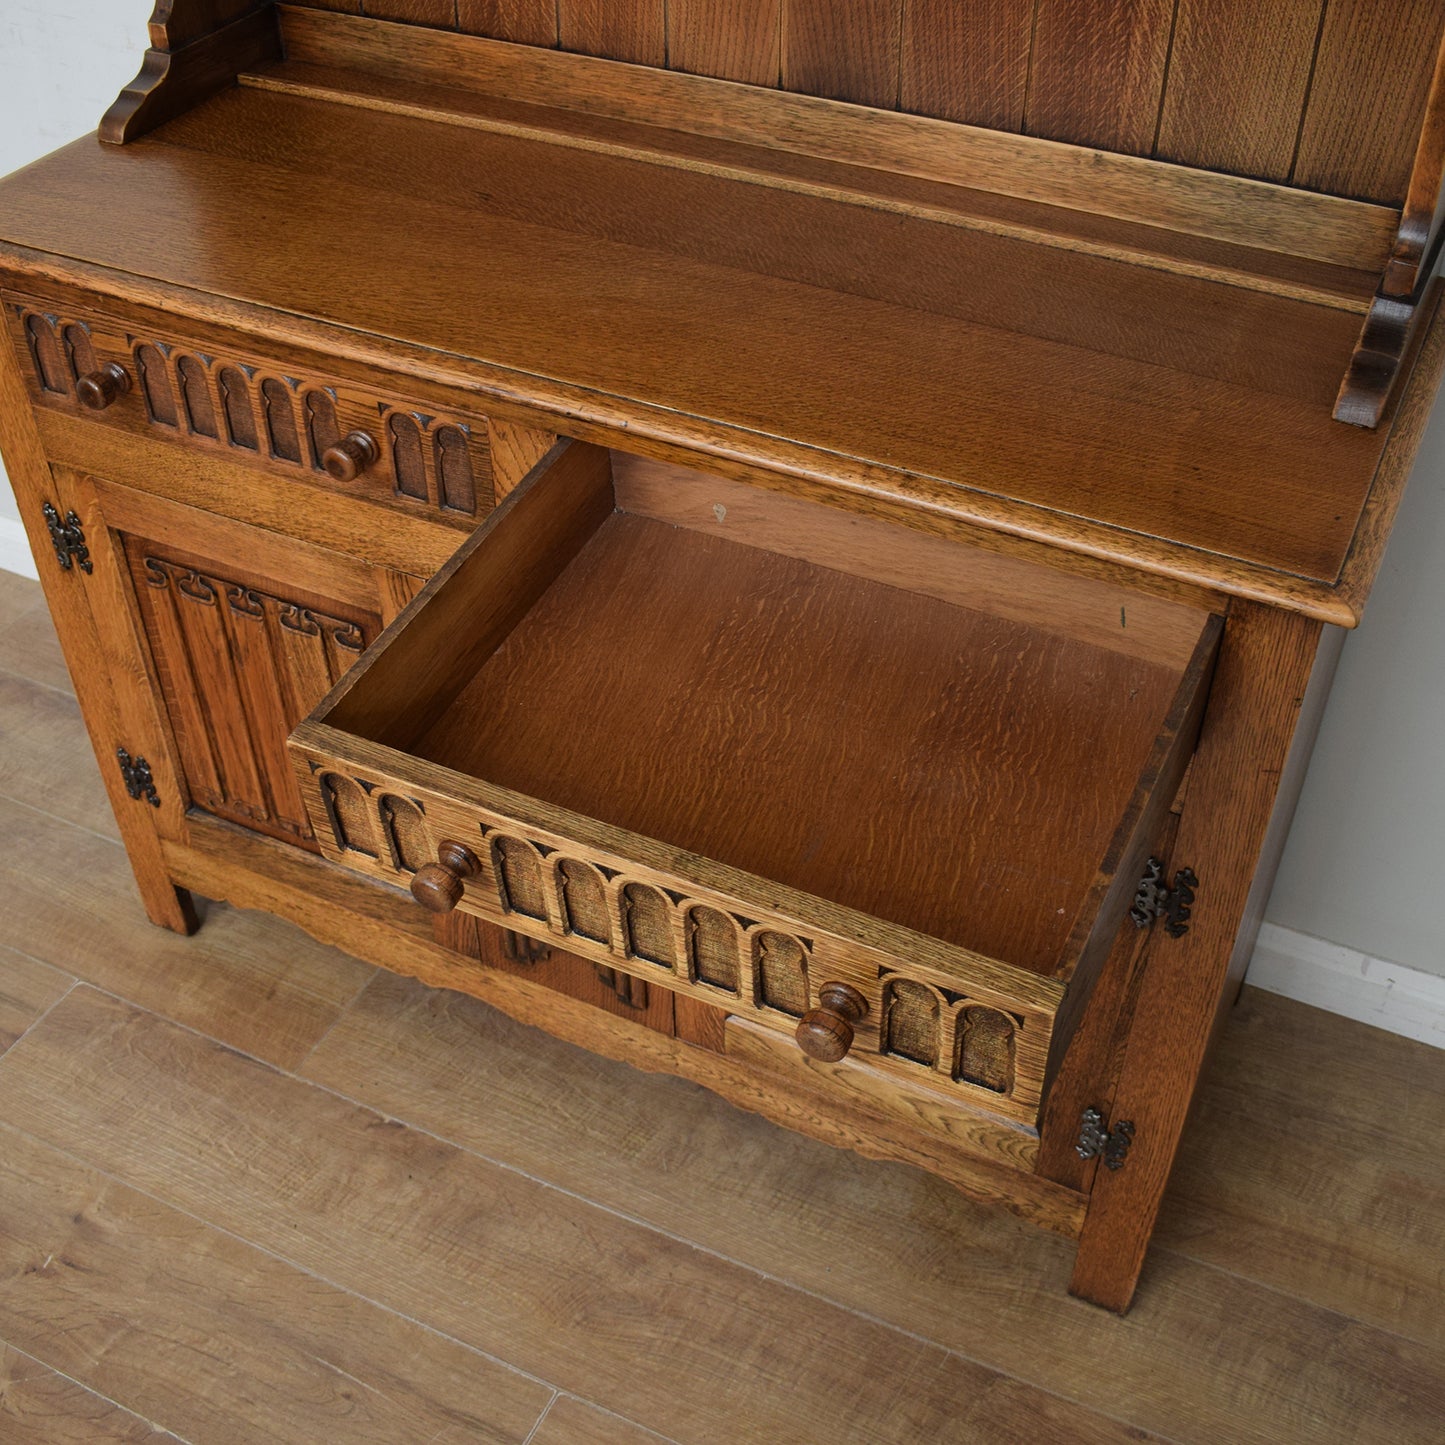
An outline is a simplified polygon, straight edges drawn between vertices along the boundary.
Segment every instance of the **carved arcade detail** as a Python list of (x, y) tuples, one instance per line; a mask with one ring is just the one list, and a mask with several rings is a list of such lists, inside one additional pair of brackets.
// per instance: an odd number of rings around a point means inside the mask
[[(494, 487), (486, 419), (436, 415), (419, 404), (327, 378), (298, 376), (254, 358), (222, 357), (175, 337), (135, 336), (97, 318), (79, 319), (23, 302), (10, 301), (5, 312), (37, 402), (225, 453), (243, 455), (294, 471), (309, 481), (405, 508), (420, 508), (450, 519), (474, 518), (490, 509)], [(84, 380), (105, 374), (124, 377), (125, 405), (85, 404)], [(339, 467), (336, 460), (349, 441), (360, 436), (374, 449), (361, 466)]]
[[(516, 825), (478, 820), (467, 848), (477, 866), (465, 883), (465, 900), (474, 911), (521, 937), (533, 937), (589, 959), (627, 990), (652, 979), (677, 992), (691, 993), (790, 1033), (815, 1004), (835, 965), (817, 956), (817, 940), (759, 910), (752, 917), (702, 897), (579, 855), (575, 845), (551, 846)], [(875, 1065), (993, 1102), (1036, 1100), (1037, 1039), (1029, 1056), (1029, 1087), (1020, 1091), (1020, 1040), (1028, 1026), (1028, 1015), (998, 1007), (998, 1001), (946, 989), (903, 972), (878, 970), (872, 985), (868, 1027), (852, 1057), (871, 1051)], [(312, 759), (308, 771), (341, 863), (402, 882), (456, 833), (455, 825), (428, 818), (424, 801), (347, 774)]]

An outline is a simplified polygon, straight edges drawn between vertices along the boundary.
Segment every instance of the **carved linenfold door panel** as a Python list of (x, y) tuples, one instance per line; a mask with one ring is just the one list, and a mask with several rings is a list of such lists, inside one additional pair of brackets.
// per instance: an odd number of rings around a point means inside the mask
[(382, 630), (379, 614), (312, 594), (300, 585), (278, 585), (235, 563), (214, 562), (137, 536), (125, 536), (125, 550), (142, 623), (194, 804), (223, 818), (315, 851), (312, 830), (284, 748), (287, 736)]

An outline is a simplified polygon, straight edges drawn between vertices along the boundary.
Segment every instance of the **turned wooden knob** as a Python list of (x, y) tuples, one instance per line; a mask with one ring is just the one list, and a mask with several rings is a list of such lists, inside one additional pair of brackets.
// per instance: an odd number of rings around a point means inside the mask
[(413, 896), (425, 909), (439, 914), (453, 911), (464, 897), (466, 880), (479, 876), (482, 866), (475, 854), (462, 844), (446, 841), (438, 847), (438, 862), (425, 865), (414, 874), (410, 887)]
[(799, 1046), (807, 1056), (824, 1062), (837, 1062), (846, 1057), (854, 1041), (854, 1026), (868, 1014), (868, 1001), (858, 990), (846, 984), (833, 982), (823, 985), (819, 994), (820, 1006), (807, 1012), (798, 1023), (795, 1034)]
[(366, 432), (358, 430), (352, 432), (322, 455), (322, 464), (327, 473), (335, 480), (343, 482), (353, 482), (379, 459), (380, 449), (376, 440)]
[(96, 411), (103, 411), (130, 389), (130, 378), (125, 369), (117, 363), (109, 362), (96, 371), (89, 373), (77, 382), (77, 395), (83, 406)]

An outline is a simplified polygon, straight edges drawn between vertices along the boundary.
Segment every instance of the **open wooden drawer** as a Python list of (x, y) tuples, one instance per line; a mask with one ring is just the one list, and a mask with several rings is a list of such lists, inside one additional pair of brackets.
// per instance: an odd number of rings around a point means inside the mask
[(461, 909), (798, 1038), (815, 1057), (868, 1056), (877, 1068), (1028, 1125), (1036, 1121), (1045, 1083), (1132, 899), (1196, 739), (1220, 629), (1217, 616), (796, 497), (573, 442), (554, 449), (290, 738), (320, 846), (330, 860), (375, 879), (406, 885), (429, 907)]

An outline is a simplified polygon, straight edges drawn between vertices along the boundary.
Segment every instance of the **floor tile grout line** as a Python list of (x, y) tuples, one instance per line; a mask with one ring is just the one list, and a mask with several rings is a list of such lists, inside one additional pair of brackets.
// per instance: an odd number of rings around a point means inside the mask
[[(1086, 1403), (1061, 1394), (1049, 1387), (1017, 1375), (887, 1319), (789, 1279), (621, 1209), (591, 1198), (563, 1185), (531, 1173), (507, 1161), (495, 1158), (457, 1140), (397, 1115), (389, 1114), (368, 1103), (309, 1076), (301, 1075), (232, 1044), (217, 1039), (192, 1025), (171, 1018), (154, 1009), (82, 979), (76, 979), (63, 997), (54, 1001), (45, 1011), (46, 1016), (80, 986), (145, 1013), (299, 1084), (318, 1089), (323, 1093), (388, 1123), (397, 1123), (421, 1136), (569, 1199), (684, 1247), (742, 1270), (751, 1275), (856, 1317), (887, 1331), (1004, 1378), (1014, 1379), (1049, 1396), (1072, 1403)], [(1272, 1295), (1315, 1309), (1351, 1324), (1361, 1325), (1387, 1339), (1397, 1339), (1424, 1349), (1435, 1348), (1432, 1343), (1368, 1321), (1359, 1320), (1340, 1309), (1293, 1293), (1280, 1287), (1186, 1253), (1174, 1246), (1161, 1245), (1160, 1250), (1200, 1268), (1263, 1290)], [(2, 1058), (14, 1051), (40, 1020), (36, 1019)], [(349, 1289), (349, 1292), (382, 1308), (391, 1308)], [(299, 1269), (308, 1268), (277, 1254), (279, 1259)], [(73, 1156), (78, 1163), (94, 1168), (79, 1156)], [(131, 1188), (136, 1187), (117, 1177), (116, 1182)], [(200, 1216), (193, 1216), (199, 1223), (212, 1224)], [(248, 1244), (252, 1242), (237, 1234), (236, 1239)], [(518, 1369), (504, 1360), (498, 1360), (509, 1368)], [(370, 978), (361, 993), (375, 980)], [(327, 1280), (337, 1288), (348, 1288)], [(1116, 1419), (1116, 1423), (1127, 1424), (1133, 1423)], [(551, 1384), (537, 1376), (539, 1383)], [(157, 1196), (157, 1202), (168, 1203)], [(264, 1250), (265, 1246), (253, 1245)]]
[[(741, 1270), (747, 1274), (854, 1317), (941, 1355), (981, 1369), (998, 1378), (1014, 1380), (1048, 1397), (1090, 1409), (1102, 1418), (1133, 1428), (1147, 1428), (1109, 1414), (1105, 1410), (981, 1359), (895, 1323), (870, 1311), (863, 1310), (675, 1232), (528, 1172), (400, 1117), (392, 1115), (316, 1080), (295, 1074), (282, 1067), (208, 1035), (193, 1026), (172, 1019), (154, 1010), (82, 980), (78, 982), (100, 994), (138, 1010), (295, 1082), (312, 1088), (388, 1123), (397, 1123), (421, 1136), (512, 1175), (671, 1242)], [(59, 1150), (78, 1163), (181, 1212), (203, 1224), (221, 1231), (331, 1285), (383, 1309), (390, 1310), (445, 1338), (454, 1340), (453, 1336), (344, 1285), (262, 1245), (146, 1191), (66, 1150)], [(551, 1388), (558, 1388), (544, 1378), (460, 1340), (455, 1342)], [(1172, 1445), (1170, 1438), (1151, 1431), (1165, 1445)], [(37, 1136), (29, 1136), (53, 1149), (58, 1147)], [(1216, 1267), (1204, 1262), (1194, 1261), (1202, 1268), (1212, 1270)], [(1294, 1298), (1281, 1291), (1271, 1292)], [(1325, 1310), (1329, 1307), (1311, 1306)]]
[(640, 1433), (653, 1437), (663, 1445), (679, 1445), (675, 1439), (647, 1426), (641, 1425), (630, 1417), (573, 1392), (559, 1391), (558, 1398), (567, 1400), (606, 1415), (621, 1422)]
[[(66, 688), (8, 667), (0, 666), (0, 678), (8, 678), (28, 685), (32, 685), (67, 698), (78, 704), (73, 688)], [(0, 631), (0, 643), (3, 643), (7, 629)]]
[(10, 1120), (0, 1120), (0, 1132), (9, 1130), (116, 1186), (189, 1220), (335, 1291), (413, 1326), (432, 1336), (502, 1368), (513, 1374), (554, 1393), (563, 1393), (551, 1381), (490, 1351), (469, 1343), (441, 1328), (376, 1299), (325, 1274), (156, 1193)]
[(531, 1445), (535, 1437), (547, 1418), (560, 1396), (560, 1392), (554, 1389), (551, 1397), (546, 1403), (524, 1439), (521, 1445)]
[[(74, 990), (83, 981), (67, 974), (71, 981), (63, 991), (27, 1023), (8, 1048), (0, 1054), (1, 1059), (20, 1044), (32, 1030), (42, 1023)], [(10, 950), (19, 956), (46, 967), (54, 967), (17, 950)]]
[(115, 1399), (103, 1391), (85, 1383), (32, 1351), (17, 1345), (0, 1335), (0, 1344), (52, 1374), (68, 1382), (85, 1393), (103, 1401), (182, 1445), (192, 1445), (189, 1440), (150, 1416)]
[(0, 790), (0, 800), (12, 804), (38, 816), (63, 825), (86, 835), (100, 840), (123, 851), (124, 843), (116, 837), (102, 833), (6, 793)]
[[(305, 1077), (301, 1072), (316, 1052), (342, 1023), (382, 971), (379, 966), (373, 965), (373, 973), (360, 983), (352, 995), (339, 1010), (331, 1021), (294, 1064), (293, 1069), (296, 1077), (301, 1078)], [(202, 1033), (201, 1037), (210, 1037)]]

